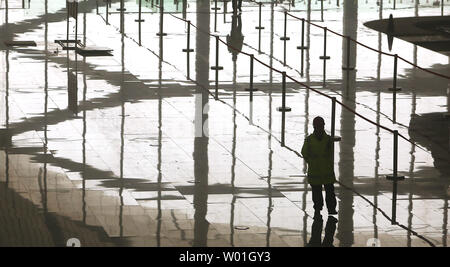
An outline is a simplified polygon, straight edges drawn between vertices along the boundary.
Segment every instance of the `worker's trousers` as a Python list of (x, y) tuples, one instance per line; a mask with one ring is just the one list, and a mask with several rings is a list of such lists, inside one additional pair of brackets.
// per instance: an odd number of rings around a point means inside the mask
[[(335, 211), (337, 203), (335, 194), (334, 189), (334, 184), (326, 184), (325, 186), (324, 184), (326, 195), (326, 203), (328, 211)], [(322, 210), (323, 206), (323, 204), (322, 185), (311, 185), (312, 189), (312, 197), (314, 205), (314, 209), (317, 210)]]

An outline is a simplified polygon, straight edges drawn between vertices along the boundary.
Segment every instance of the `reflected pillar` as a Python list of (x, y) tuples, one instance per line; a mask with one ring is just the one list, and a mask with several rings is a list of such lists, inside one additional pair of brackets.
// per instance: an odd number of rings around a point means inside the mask
[[(39, 177), (39, 183), (41, 194), (41, 200), (44, 211), (47, 217), (48, 210), (47, 199), (47, 160), (48, 138), (47, 134), (48, 126), (47, 120), (48, 112), (48, 22), (47, 18), (48, 10), (48, 0), (45, 0), (45, 18), (44, 33), (45, 50), (44, 73), (44, 93), (45, 97), (44, 102), (44, 147), (43, 147), (45, 158), (44, 156), (43, 176), (43, 180), (41, 183), (41, 175)], [(40, 169), (40, 175), (41, 171)]]
[(9, 13), (9, 3), (8, 5), (9, 0), (6, 0), (5, 3), (5, 29), (4, 27), (5, 31), (5, 32), (4, 36), (8, 36), (8, 32), (9, 18), (8, 19)]
[[(161, 239), (162, 217), (162, 179), (163, 175), (162, 170), (162, 76), (163, 72), (162, 68), (163, 56), (163, 34), (159, 34), (159, 49), (158, 72), (158, 88), (157, 92), (158, 100), (158, 153), (157, 172), (158, 170), (157, 183), (158, 187), (157, 194), (157, 226), (156, 233), (157, 243), (157, 247), (161, 247)], [(162, 20), (160, 20), (160, 26), (162, 26)], [(159, 8), (162, 10), (162, 7)]]
[[(305, 247), (308, 242), (308, 234), (307, 225), (308, 215), (306, 211), (307, 204), (308, 186), (306, 179), (305, 178), (304, 187), (304, 192), (302, 198), (302, 209), (304, 213), (303, 222), (303, 243)], [(309, 88), (306, 88), (305, 101), (305, 122), (304, 130), (305, 139), (309, 134), (309, 104), (310, 92)], [(305, 68), (306, 83), (309, 87), (310, 83), (310, 49), (306, 49), (305, 61), (306, 69)], [(310, 47), (311, 42), (311, 38), (310, 34), (311, 30), (311, 23), (305, 23), (306, 29), (306, 47)], [(311, 1), (307, 1), (307, 20), (310, 21), (311, 19)], [(303, 173), (307, 174), (307, 165), (306, 161), (303, 161)]]
[[(374, 185), (375, 185), (374, 192), (374, 203), (372, 221), (374, 225), (374, 238), (378, 239), (378, 235), (377, 216), (378, 212), (377, 208), (378, 204), (379, 184), (379, 176), (380, 158), (381, 140), (380, 131), (380, 127), (377, 127), (376, 133), (377, 139), (375, 153), (375, 169), (374, 176), (375, 180)], [(381, 99), (381, 92), (380, 87), (381, 76), (382, 54), (378, 52), (377, 75), (377, 103), (376, 101), (377, 110), (376, 123), (380, 125)], [(382, 34), (380, 31), (378, 34), (378, 50), (381, 51), (382, 49)], [(383, 15), (383, 1), (381, 0), (379, 10), (379, 19), (382, 19)]]
[[(87, 213), (86, 194), (86, 170), (85, 172), (86, 164), (86, 135), (87, 131), (86, 114), (86, 110), (87, 109), (83, 108), (82, 117), (83, 122), (82, 141), (82, 150), (83, 170), (82, 179), (83, 177), (82, 188), (82, 203), (83, 223), (86, 224)], [(87, 81), (86, 72), (87, 68), (86, 61), (86, 57), (83, 57), (83, 105), (87, 104), (86, 103), (87, 89)], [(86, 44), (87, 34), (87, 18), (86, 9), (84, 9), (83, 16), (83, 44), (87, 45)]]
[(196, 78), (198, 85), (196, 92), (195, 111), (195, 128), (194, 151), (193, 155), (194, 161), (194, 175), (195, 179), (194, 192), (194, 207), (195, 211), (194, 216), (194, 247), (203, 247), (207, 246), (207, 236), (209, 228), (209, 224), (206, 219), (208, 194), (208, 174), (209, 170), (208, 157), (208, 145), (209, 141), (208, 130), (208, 110), (209, 94), (208, 90), (209, 86), (209, 69), (210, 39), (208, 34), (210, 31), (210, 4), (209, 0), (199, 0), (197, 3), (197, 13), (196, 24), (199, 28), (196, 32), (196, 56), (195, 60)]
[[(341, 132), (342, 140), (340, 143), (339, 164), (339, 181), (349, 187), (353, 189), (354, 169), (355, 124), (355, 115), (342, 109), (340, 122), (341, 126)], [(347, 189), (339, 188), (339, 219), (338, 232), (337, 236), (340, 241), (340, 247), (346, 247), (350, 246), (354, 243), (353, 224), (353, 215), (354, 211), (353, 206), (353, 193)], [(343, 3), (344, 8), (343, 23), (343, 34), (357, 40), (358, 1), (352, 0), (345, 0)], [(355, 100), (356, 96), (356, 69), (352, 71), (343, 70), (343, 87), (344, 93), (341, 101), (355, 111), (356, 108)], [(353, 42), (350, 48), (350, 67), (355, 67), (357, 53), (356, 46)], [(346, 45), (347, 41), (343, 38), (342, 53), (343, 66), (345, 66), (347, 61), (347, 50)]]
[(231, 188), (232, 198), (230, 212), (230, 245), (234, 248), (234, 220), (235, 206), (237, 198), (235, 194), (235, 180), (236, 174), (235, 176), (236, 164), (236, 137), (237, 131), (236, 116), (237, 114), (236, 109), (237, 93), (236, 95), (237, 87), (236, 80), (237, 76), (236, 67), (236, 61), (233, 61), (233, 110), (232, 108), (233, 116), (233, 133), (231, 153), (232, 158), (231, 171)]
[[(273, 71), (270, 67), (269, 88), (268, 95), (269, 99), (268, 104), (269, 102), (268, 112), (269, 110), (268, 118), (269, 116), (268, 129), (269, 129), (268, 136), (268, 172), (267, 176), (268, 194), (267, 222), (266, 245), (268, 248), (270, 245), (271, 227), (272, 199), (272, 186), (271, 184), (273, 163), (272, 136), (272, 107), (273, 99), (272, 95), (273, 83)], [(270, 66), (273, 67), (273, 53), (274, 49), (273, 45), (274, 35), (274, 4), (272, 1), (271, 6), (271, 10), (270, 15), (271, 13), (270, 26)]]
[[(120, 141), (121, 139), (120, 146), (120, 177), (119, 197), (120, 201), (119, 214), (119, 234), (122, 239), (124, 232), (123, 219), (124, 197), (123, 199), (124, 181), (124, 148), (125, 140), (124, 142), (125, 126), (125, 115), (126, 117), (125, 108), (125, 104), (126, 98), (124, 82), (125, 70), (125, 48), (124, 33), (125, 31), (123, 17), (121, 14), (121, 26), (122, 24), (121, 33), (121, 81), (120, 90), (121, 112), (121, 120)], [(123, 13), (123, 1), (121, 1), (121, 13)]]

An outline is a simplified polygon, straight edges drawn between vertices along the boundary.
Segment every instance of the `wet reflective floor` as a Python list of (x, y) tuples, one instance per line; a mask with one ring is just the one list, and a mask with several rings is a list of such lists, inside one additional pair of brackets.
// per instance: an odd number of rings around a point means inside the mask
[[(260, 11), (258, 3), (243, 1), (241, 14), (233, 16), (231, 1), (165, 1), (163, 14), (160, 2), (141, 0), (104, 2), (91, 0), (81, 1), (78, 8), (78, 21), (68, 16), (65, 1), (33, 0), (29, 1), (0, 1), (0, 76), (0, 246), (65, 246), (70, 238), (77, 238), (83, 246), (295, 246), (333, 245), (337, 247), (377, 245), (384, 246), (447, 246), (450, 168), (449, 112), (450, 80), (423, 70), (450, 76), (449, 57), (395, 38), (391, 52), (414, 63), (418, 68), (399, 60), (396, 100), (392, 91), (394, 58), (357, 45), (346, 46), (347, 40), (328, 32), (324, 55), (324, 32), (318, 25), (352, 38), (374, 49), (389, 52), (387, 37), (364, 26), (364, 22), (390, 17), (439, 16), (450, 13), (450, 6), (439, 7), (425, 1), (401, 1), (393, 10), (392, 1), (322, 1), (263, 2)], [(331, 131), (332, 101), (314, 90), (335, 98), (350, 109), (337, 105), (335, 132), (342, 140), (335, 145), (336, 192), (338, 201), (338, 216), (330, 217), (323, 211), (323, 219), (315, 219), (310, 187), (305, 180), (306, 166), (299, 153), (305, 136), (312, 132), (312, 119), (319, 115), (325, 118), (327, 132)], [(396, 129), (403, 137), (398, 140), (398, 174), (406, 178), (397, 185), (396, 224), (392, 224), (393, 182), (385, 178), (393, 173), (393, 133)], [(67, 29), (71, 40), (79, 40), (82, 48), (102, 47), (112, 51), (110, 55), (83, 56), (73, 50), (66, 50), (54, 40), (67, 40)], [(281, 114), (283, 77), (281, 71), (301, 83), (286, 79), (286, 104), (293, 111)], [(304, 54), (296, 48), (302, 44), (302, 21), (290, 16), (285, 20), (285, 12), (311, 22), (304, 25)], [(36, 46), (8, 46), (6, 41), (35, 41)], [(259, 90), (249, 94), (251, 72), (253, 87)], [(253, 72), (248, 54), (254, 55)], [(221, 43), (207, 33), (219, 36)]]

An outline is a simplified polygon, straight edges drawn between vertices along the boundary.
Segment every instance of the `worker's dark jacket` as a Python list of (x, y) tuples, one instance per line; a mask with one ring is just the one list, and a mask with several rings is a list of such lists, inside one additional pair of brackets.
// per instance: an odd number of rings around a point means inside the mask
[(305, 161), (308, 163), (308, 173), (307, 175), (309, 185), (316, 185), (331, 184), (336, 181), (335, 177), (333, 159), (333, 151), (332, 147), (333, 143), (330, 136), (324, 133), (321, 141), (313, 134), (306, 138), (301, 151)]

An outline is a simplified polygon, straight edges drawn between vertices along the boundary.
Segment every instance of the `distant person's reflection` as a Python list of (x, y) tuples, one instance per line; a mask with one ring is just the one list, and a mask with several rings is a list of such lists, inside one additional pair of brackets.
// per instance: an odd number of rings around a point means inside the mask
[(237, 56), (240, 52), (242, 49), (244, 37), (242, 34), (242, 25), (241, 16), (239, 15), (233, 15), (232, 18), (232, 25), (230, 34), (227, 37), (228, 50), (232, 55), (232, 60), (235, 61), (237, 60)]
[(338, 220), (334, 217), (333, 216), (329, 216), (325, 227), (325, 235), (323, 241), (321, 240), (322, 234), (323, 224), (323, 220), (321, 216), (316, 218), (315, 218), (313, 223), (312, 226), (311, 234), (311, 238), (307, 245), (309, 247), (334, 247), (333, 243), (334, 241), (334, 237), (336, 229), (336, 225)]
[(232, 0), (233, 14), (237, 14), (239, 10), (239, 13), (243, 12), (242, 11), (241, 7), (242, 5), (242, 0)]

